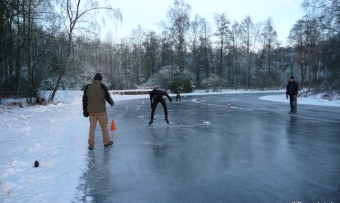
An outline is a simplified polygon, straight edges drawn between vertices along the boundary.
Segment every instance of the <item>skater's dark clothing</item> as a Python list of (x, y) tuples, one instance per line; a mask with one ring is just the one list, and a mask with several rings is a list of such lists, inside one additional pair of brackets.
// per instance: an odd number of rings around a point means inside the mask
[(154, 102), (152, 104), (151, 109), (152, 107), (151, 117), (151, 121), (153, 121), (155, 111), (158, 104), (159, 103), (161, 103), (163, 107), (164, 111), (165, 119), (169, 118), (168, 117), (168, 112), (166, 104), (165, 99), (160, 99), (162, 100), (154, 100)]
[(162, 98), (164, 100), (163, 96), (164, 98), (164, 96), (168, 97), (169, 101), (171, 102), (172, 99), (171, 98), (168, 94), (161, 90), (154, 90), (150, 92), (150, 100), (152, 104), (153, 100), (157, 100), (161, 101)]
[(159, 90), (154, 90), (150, 92), (150, 99), (152, 112), (151, 113), (151, 120), (150, 122), (152, 123), (154, 116), (155, 111), (157, 106), (159, 102), (162, 104), (164, 111), (166, 121), (168, 122), (168, 113), (166, 104), (165, 99), (164, 97), (166, 96), (169, 100), (171, 103), (172, 99), (168, 94), (163, 91)]
[(179, 91), (175, 94), (177, 94), (176, 97), (176, 101), (179, 101), (177, 100), (181, 101), (180, 92)]
[(294, 96), (289, 96), (290, 102), (291, 113), (296, 113), (297, 111), (297, 98)]
[(287, 85), (286, 95), (287, 95), (291, 96), (289, 95), (295, 96), (293, 95), (298, 95), (298, 83), (294, 81), (291, 82), (290, 80)]
[(297, 111), (297, 103), (298, 87), (298, 83), (294, 81), (294, 77), (293, 79), (291, 78), (287, 85), (286, 96), (288, 99), (288, 95), (289, 96), (291, 112), (289, 113), (296, 113)]

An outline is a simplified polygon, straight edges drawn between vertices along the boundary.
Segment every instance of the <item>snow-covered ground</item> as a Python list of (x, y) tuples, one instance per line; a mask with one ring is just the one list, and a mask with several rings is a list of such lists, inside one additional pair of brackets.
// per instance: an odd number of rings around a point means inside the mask
[[(0, 106), (0, 125), (1, 158), (0, 171), (0, 202), (69, 202), (73, 198), (76, 191), (75, 187), (84, 168), (86, 148), (84, 147), (88, 125), (87, 119), (82, 118), (81, 103), (81, 93), (72, 91), (61, 91), (57, 93), (56, 103), (45, 106), (31, 106), (23, 108), (12, 106)], [(33, 168), (35, 159), (40, 163), (40, 167)], [(14, 101), (4, 101), (12, 103)]]
[[(2, 105), (0, 105), (0, 138), (1, 148), (0, 155), (1, 159), (0, 168), (0, 202), (8, 203), (33, 202), (71, 202), (75, 197), (77, 193), (76, 188), (79, 184), (80, 177), (87, 168), (86, 160), (87, 148), (88, 130), (89, 126), (88, 119), (83, 117), (82, 112), (82, 91), (58, 91), (54, 104), (50, 104), (46, 106), (28, 106), (24, 104), (25, 100), (12, 99), (2, 100)], [(264, 91), (224, 90), (217, 93), (203, 90), (188, 94), (182, 94), (182, 96), (191, 95), (222, 94), (263, 93), (271, 93), (275, 92), (280, 95), (266, 96), (261, 97), (259, 99), (282, 102), (288, 102), (285, 98), (284, 90)], [(332, 106), (340, 106), (340, 100), (328, 101), (310, 98), (300, 98), (298, 104), (312, 104)], [(112, 95), (113, 99), (117, 101), (132, 99), (145, 98), (145, 102), (148, 102), (148, 95)], [(23, 108), (15, 105), (10, 105), (14, 102), (23, 103)], [(38, 160), (40, 164), (39, 168), (34, 168), (34, 161)]]

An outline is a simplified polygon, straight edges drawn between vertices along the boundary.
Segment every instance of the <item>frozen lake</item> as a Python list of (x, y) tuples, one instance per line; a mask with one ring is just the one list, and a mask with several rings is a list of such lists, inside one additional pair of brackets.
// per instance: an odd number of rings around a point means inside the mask
[[(176, 102), (174, 96), (172, 104), (167, 100), (170, 125), (165, 122), (162, 106), (158, 104), (153, 125), (148, 126), (151, 111), (149, 99), (140, 99), (116, 102), (115, 107), (109, 109), (109, 119), (115, 119), (117, 130), (110, 132), (115, 145), (104, 149), (99, 125), (97, 125), (95, 150), (88, 152), (88, 161), (89, 171), (85, 172), (79, 189), (85, 192), (79, 202), (105, 202), (290, 202), (340, 202), (340, 108), (303, 105), (298, 105), (298, 115), (289, 115), (289, 103), (280, 103), (258, 100), (259, 94), (239, 94), (241, 95), (192, 96), (182, 97), (182, 102)], [(226, 108), (229, 101), (232, 108)]]

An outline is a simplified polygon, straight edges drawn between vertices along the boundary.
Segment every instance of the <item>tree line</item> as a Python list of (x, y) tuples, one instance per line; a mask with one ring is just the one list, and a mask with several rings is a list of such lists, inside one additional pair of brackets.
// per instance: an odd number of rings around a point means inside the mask
[[(240, 21), (231, 22), (226, 13), (214, 14), (212, 23), (199, 15), (191, 16), (191, 6), (182, 0), (175, 0), (169, 7), (164, 19), (159, 22), (161, 29), (160, 33), (145, 29), (140, 25), (127, 36), (117, 40), (109, 32), (104, 40), (97, 37), (101, 28), (95, 19), (96, 13), (106, 11), (105, 17), (112, 17), (118, 23), (122, 18), (120, 11), (107, 4), (102, 7), (94, 1), (74, 0), (0, 0), (0, 97), (15, 96), (26, 96), (28, 103), (40, 103), (42, 99), (40, 91), (48, 89), (51, 93), (48, 99), (52, 101), (58, 89), (80, 89), (91, 80), (96, 72), (101, 72), (109, 89), (124, 89), (149, 88), (156, 85), (166, 89), (189, 92), (197, 88), (207, 88), (215, 91), (221, 88), (255, 88), (259, 89), (285, 87), (289, 75), (294, 75), (302, 88), (310, 88), (321, 87), (325, 89), (338, 89), (340, 80), (339, 53), (340, 38), (339, 29), (340, 0), (303, 0), (302, 5), (308, 13), (292, 25), (286, 46), (278, 41), (273, 19), (269, 18), (264, 22), (254, 22), (249, 15)], [(111, 24), (106, 26), (116, 26)]]

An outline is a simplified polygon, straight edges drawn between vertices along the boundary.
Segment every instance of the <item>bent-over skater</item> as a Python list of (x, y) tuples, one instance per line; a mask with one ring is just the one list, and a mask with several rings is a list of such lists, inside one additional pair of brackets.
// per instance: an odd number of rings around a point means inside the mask
[(161, 90), (153, 89), (150, 93), (150, 99), (152, 112), (151, 110), (151, 119), (149, 123), (150, 126), (153, 122), (154, 114), (157, 106), (159, 102), (162, 104), (164, 111), (166, 123), (169, 124), (168, 115), (167, 107), (166, 104), (165, 99), (165, 95), (169, 100), (171, 103), (172, 99), (168, 94)]

